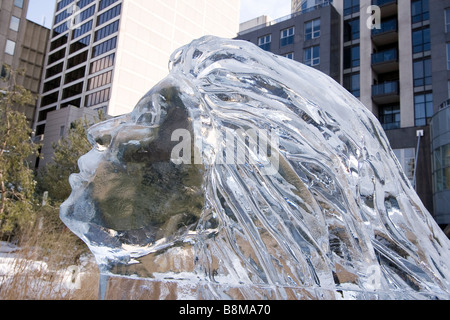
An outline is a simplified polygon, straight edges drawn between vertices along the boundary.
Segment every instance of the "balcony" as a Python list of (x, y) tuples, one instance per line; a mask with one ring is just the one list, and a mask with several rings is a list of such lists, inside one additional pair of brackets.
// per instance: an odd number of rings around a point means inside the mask
[(398, 102), (400, 101), (399, 92), (399, 81), (391, 81), (378, 84), (372, 86), (372, 99), (375, 103), (380, 104), (385, 104)]
[(374, 44), (378, 46), (385, 45), (399, 41), (398, 40), (398, 26), (397, 19), (393, 19), (381, 22), (381, 28), (379, 29), (373, 29), (372, 32), (372, 40)]
[(394, 71), (399, 69), (398, 54), (398, 50), (395, 48), (391, 49), (372, 54), (372, 68), (375, 72), (380, 73), (385, 73)]
[(398, 13), (398, 7), (397, 0), (372, 0), (372, 5), (376, 5), (380, 7), (381, 11), (381, 18), (391, 16)]

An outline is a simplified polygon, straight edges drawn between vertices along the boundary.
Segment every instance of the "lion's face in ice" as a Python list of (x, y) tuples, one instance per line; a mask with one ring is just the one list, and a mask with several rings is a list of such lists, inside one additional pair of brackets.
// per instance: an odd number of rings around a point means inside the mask
[[(182, 257), (195, 261), (189, 271), (216, 283), (275, 284), (282, 286), (385, 291), (403, 288), (419, 291), (448, 290), (448, 269), (441, 259), (449, 259), (449, 245), (407, 180), (377, 119), (355, 98), (332, 79), (318, 71), (298, 63), (263, 51), (247, 42), (204, 37), (178, 50), (171, 58), (169, 76), (158, 84), (141, 100), (132, 113), (94, 126), (88, 131), (93, 150), (79, 160), (81, 174), (70, 177), (73, 193), (61, 208), (61, 219), (88, 244), (106, 271), (109, 263), (135, 264), (148, 255), (165, 254), (175, 247), (190, 251)], [(153, 274), (148, 267), (145, 274)]]

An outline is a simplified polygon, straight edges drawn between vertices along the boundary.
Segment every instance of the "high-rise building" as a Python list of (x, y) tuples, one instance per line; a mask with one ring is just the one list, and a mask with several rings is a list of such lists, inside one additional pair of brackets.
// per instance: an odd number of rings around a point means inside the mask
[[(450, 0), (336, 0), (332, 1), (292, 0), (292, 15), (239, 32), (238, 38), (250, 41), (269, 51), (289, 57), (323, 71), (338, 81), (378, 117), (401, 164), (424, 204), (442, 226), (450, 224), (450, 147), (450, 128), (441, 124), (448, 122), (448, 112), (440, 110), (440, 105), (448, 107), (449, 103), (441, 104), (450, 98)], [(430, 123), (435, 114), (433, 133), (437, 138), (431, 136)]]
[[(239, 32), (237, 39), (250, 41), (263, 49), (288, 58), (304, 63), (317, 69), (329, 75), (340, 83), (341, 77), (341, 51), (340, 30), (341, 18), (337, 10), (326, 1), (310, 10), (295, 12), (290, 15), (255, 26), (244, 22), (240, 26), (252, 26), (248, 29), (244, 29)], [(262, 19), (255, 19), (256, 22)]]
[(304, 12), (311, 11), (318, 7), (323, 6), (332, 2), (334, 1), (332, 0), (292, 0), (291, 7), (291, 9), (292, 13), (299, 12)]
[[(7, 69), (3, 66), (7, 65), (13, 70), (23, 70), (24, 74), (17, 77), (17, 84), (21, 85), (35, 95), (38, 95), (45, 53), (50, 30), (40, 25), (26, 19), (29, 0), (0, 0), (0, 61), (1, 77), (7, 77)], [(33, 124), (36, 108), (36, 104), (21, 107), (19, 111), (24, 113), (31, 126)], [(0, 81), (0, 86), (4, 85)]]
[[(142, 96), (168, 73), (168, 62), (172, 52), (196, 38), (209, 34), (224, 37), (234, 37), (238, 30), (240, 0), (221, 0), (215, 1), (197, 0), (62, 0), (57, 2), (41, 90), (41, 98), (38, 105), (38, 113), (35, 120), (36, 136), (43, 140), (43, 148), (44, 160), (41, 165), (50, 160), (52, 153), (52, 143), (60, 139), (70, 125), (69, 119), (73, 119), (75, 114), (90, 113), (101, 108), (107, 115), (116, 116), (130, 112)], [(47, 121), (51, 112), (60, 112), (61, 116), (52, 116), (53, 121)]]

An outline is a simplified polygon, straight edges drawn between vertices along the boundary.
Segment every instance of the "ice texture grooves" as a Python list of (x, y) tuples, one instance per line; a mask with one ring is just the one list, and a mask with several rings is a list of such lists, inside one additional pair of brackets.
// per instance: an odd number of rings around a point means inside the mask
[[(178, 283), (173, 289), (177, 298), (237, 299), (450, 299), (450, 250), (449, 241), (421, 202), (400, 166), (378, 121), (369, 110), (341, 86), (325, 74), (299, 63), (264, 51), (249, 42), (224, 39), (209, 36), (198, 39), (176, 51), (169, 62), (170, 73), (142, 99), (131, 114), (99, 124), (88, 131), (94, 149), (80, 160), (80, 174), (71, 177), (72, 195), (61, 207), (61, 217), (71, 230), (86, 242), (95, 255), (102, 273), (148, 282), (150, 288), (157, 282), (167, 285)], [(171, 141), (171, 133), (181, 127), (192, 134), (192, 158), (196, 164), (174, 164), (167, 155), (178, 142)], [(234, 135), (237, 146), (230, 148), (227, 136)], [(231, 151), (245, 150), (245, 156), (238, 153), (231, 157)], [(259, 152), (265, 142), (270, 152)]]

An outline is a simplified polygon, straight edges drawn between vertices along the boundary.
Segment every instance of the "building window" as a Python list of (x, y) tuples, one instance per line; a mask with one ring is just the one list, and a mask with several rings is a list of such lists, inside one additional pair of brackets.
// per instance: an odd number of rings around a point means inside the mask
[(280, 46), (282, 47), (294, 43), (294, 37), (295, 29), (294, 27), (290, 27), (281, 31), (280, 40)]
[(425, 28), (413, 31), (412, 36), (413, 49), (413, 53), (417, 53), (431, 50), (430, 35), (430, 28), (428, 27), (426, 28)]
[(415, 61), (413, 65), (414, 81), (414, 87), (418, 87), (422, 86), (431, 85), (432, 83), (432, 69), (431, 58), (423, 60)]
[(345, 88), (356, 97), (360, 97), (360, 73), (357, 73), (353, 74), (345, 75), (343, 80), (344, 88)]
[(344, 23), (344, 42), (355, 40), (360, 38), (360, 20), (361, 19), (358, 18), (351, 20), (346, 20)]
[(314, 46), (304, 50), (304, 64), (308, 65), (309, 66), (315, 66), (320, 64), (320, 46)]
[(63, 68), (63, 62), (61, 62), (61, 63), (51, 67), (47, 69), (46, 74), (46, 79), (49, 78), (50, 78), (62, 72)]
[(358, 45), (356, 46), (348, 47), (344, 48), (344, 69), (346, 69), (360, 66), (360, 46)]
[(63, 93), (62, 100), (81, 94), (83, 91), (83, 82), (79, 82), (79, 83), (73, 85), (63, 90)]
[(93, 77), (88, 80), (88, 86), (87, 90), (92, 90), (106, 85), (111, 83), (112, 79), (112, 71), (112, 70)]
[(344, 0), (344, 16), (359, 12), (360, 10), (360, 1), (358, 0)]
[(447, 43), (447, 70), (450, 70), (450, 43)]
[(14, 0), (14, 4), (16, 7), (23, 8), (23, 5), (24, 1), (22, 0)]
[(379, 112), (379, 117), (380, 123), (381, 123), (384, 130), (388, 130), (400, 128), (400, 107), (398, 106), (381, 106)]
[(429, 20), (429, 4), (428, 0), (415, 0), (411, 2), (412, 22), (413, 23), (421, 22), (422, 21)]
[(68, 34), (66, 34), (66, 35), (59, 38), (51, 42), (50, 47), (50, 51), (52, 51), (66, 44), (68, 40)]
[(15, 50), (16, 43), (15, 42), (11, 40), (7, 40), (5, 49), (5, 53), (10, 55), (14, 55), (15, 51)]
[(93, 48), (92, 53), (92, 57), (96, 57), (102, 54), (112, 50), (116, 48), (117, 40), (117, 36), (106, 41), (101, 43)]
[(268, 51), (272, 50), (271, 49), (271, 35), (268, 35), (258, 38), (258, 46), (262, 49)]
[(76, 66), (86, 62), (88, 58), (88, 54), (89, 50), (86, 50), (68, 59), (67, 65), (67, 69), (70, 69)]
[(450, 8), (449, 8), (445, 10), (445, 16), (446, 32), (450, 32)]
[(115, 7), (114, 7), (99, 15), (97, 19), (97, 26), (99, 26), (116, 17), (120, 15), (121, 11), (121, 4), (120, 4)]
[(100, 3), (99, 7), (99, 11), (104, 9), (109, 6), (118, 1), (119, 0), (101, 0)]
[(96, 0), (80, 0), (79, 2), (78, 0), (77, 6), (81, 9), (85, 7), (94, 1)]
[(93, 24), (93, 20), (91, 20), (74, 29), (72, 35), (72, 39), (75, 39), (88, 32), (93, 29), (92, 28)]
[(98, 91), (94, 93), (87, 95), (85, 101), (85, 107), (90, 107), (108, 101), (110, 98), (110, 88), (106, 88), (106, 89)]
[(90, 74), (93, 74), (100, 71), (110, 67), (113, 66), (115, 57), (115, 56), (114, 52), (113, 54), (107, 56), (95, 61), (91, 63), (90, 70)]
[(3, 64), (1, 68), (0, 77), (0, 79), (3, 79), (8, 80), (10, 76), (10, 66), (9, 66), (5, 64)]
[(58, 77), (56, 78), (45, 83), (44, 82), (43, 92), (45, 93), (56, 89), (60, 87), (61, 81), (61, 77)]
[(85, 69), (87, 68), (83, 66), (83, 67), (77, 69), (66, 74), (64, 84), (67, 84), (75, 81), (84, 77), (85, 75)]
[(434, 150), (434, 160), (435, 188), (435, 192), (439, 192), (450, 189), (450, 144), (446, 145)]
[(87, 48), (90, 44), (91, 39), (91, 35), (88, 35), (75, 42), (70, 45), (70, 50), (69, 54), (71, 54), (83, 49)]
[(107, 37), (112, 34), (118, 31), (119, 25), (119, 20), (116, 21), (100, 29), (95, 32), (94, 42), (95, 42)]
[(289, 59), (294, 60), (294, 52), (289, 52), (291, 53), (284, 54), (283, 56)]
[(320, 37), (321, 29), (321, 23), (320, 19), (316, 19), (305, 23), (305, 40), (315, 39), (316, 38)]
[(10, 22), (10, 29), (17, 32), (19, 30), (20, 20), (20, 19), (14, 16), (12, 16)]
[(407, 148), (405, 149), (397, 149), (393, 150), (393, 151), (400, 163), (404, 171), (404, 172), (411, 183), (413, 181), (415, 165), (415, 148)]
[(415, 109), (415, 126), (423, 126), (427, 125), (427, 120), (433, 116), (433, 97), (431, 93), (426, 93), (428, 94), (423, 94), (417, 95), (414, 97)]

